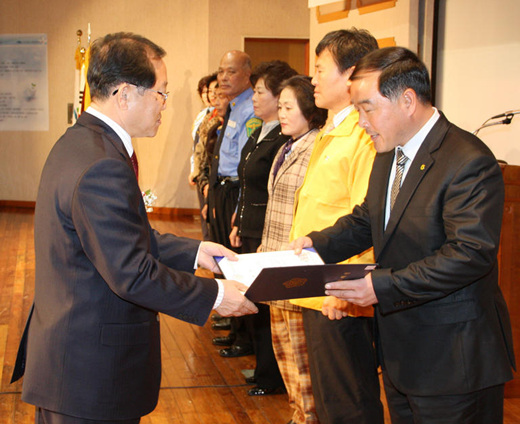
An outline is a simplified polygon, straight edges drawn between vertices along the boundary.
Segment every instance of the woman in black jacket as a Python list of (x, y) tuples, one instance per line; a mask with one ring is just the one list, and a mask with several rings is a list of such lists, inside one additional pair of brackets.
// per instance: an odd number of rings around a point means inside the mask
[(287, 141), (288, 137), (282, 134), (278, 118), (278, 103), (282, 82), (287, 79), (297, 74), (286, 62), (276, 60), (271, 62), (263, 62), (255, 68), (251, 76), (251, 83), (254, 88), (253, 103), (255, 115), (263, 121), (262, 126), (254, 131), (241, 151), (241, 158), (238, 168), (238, 173), (240, 184), (240, 194), (232, 232), (229, 237), (232, 247), (241, 247), (241, 253), (250, 253), (256, 251), (261, 242), (268, 196), (267, 184), (273, 160), (280, 147)]
[[(298, 73), (286, 63), (281, 61), (262, 62), (256, 67), (251, 76), (251, 82), (254, 88), (253, 103), (255, 115), (264, 122), (250, 137), (241, 152), (241, 158), (238, 168), (240, 187), (240, 193), (232, 231), (230, 235), (230, 242), (233, 247), (241, 247), (241, 253), (255, 253), (261, 242), (268, 196), (267, 184), (271, 167), (276, 154), (289, 138), (281, 133), (281, 129), (278, 119), (278, 103), (282, 82)], [(257, 384), (247, 392), (252, 396), (265, 395), (278, 392), (284, 388), (283, 381), (273, 351), (271, 338), (269, 305), (257, 304), (260, 313), (242, 318), (252, 339), (257, 362), (254, 376), (246, 381)], [(240, 345), (240, 330), (234, 343)], [(233, 346), (227, 349), (233, 350)]]

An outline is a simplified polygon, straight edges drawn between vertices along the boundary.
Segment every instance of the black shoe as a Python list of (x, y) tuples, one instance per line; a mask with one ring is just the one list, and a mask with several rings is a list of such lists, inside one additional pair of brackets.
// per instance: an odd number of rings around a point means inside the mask
[(286, 392), (285, 387), (281, 386), (282, 387), (272, 388), (264, 388), (257, 386), (254, 387), (248, 390), (248, 395), (251, 396), (261, 396), (277, 394), (285, 393)]
[(211, 327), (212, 327), (213, 330), (230, 330), (231, 327), (229, 319), (223, 319), (223, 320), (216, 322), (212, 323)]
[(218, 314), (212, 314), (210, 318), (212, 320), (210, 321), (216, 322), (226, 319), (226, 318), (221, 316)]
[(228, 348), (222, 349), (219, 352), (220, 356), (228, 358), (235, 357), (239, 357), (244, 356), (251, 355), (254, 353), (252, 348), (250, 347), (243, 347), (238, 345), (234, 345)]
[(245, 382), (248, 384), (256, 384), (256, 378), (254, 376), (250, 376), (245, 378)]
[(212, 343), (217, 346), (229, 346), (233, 345), (234, 341), (235, 341), (235, 337), (225, 336), (221, 336), (223, 337), (216, 337), (212, 339)]

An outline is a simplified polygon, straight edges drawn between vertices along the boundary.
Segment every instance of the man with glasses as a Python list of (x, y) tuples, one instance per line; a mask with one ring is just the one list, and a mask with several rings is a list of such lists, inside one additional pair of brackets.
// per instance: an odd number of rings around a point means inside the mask
[(256, 307), (239, 293), (244, 287), (237, 282), (198, 278), (192, 274), (196, 264), (215, 270), (214, 255), (233, 256), (233, 252), (217, 244), (160, 234), (150, 228), (138, 182), (136, 162), (131, 137), (153, 137), (157, 133), (167, 98), (167, 76), (163, 49), (143, 37), (128, 33), (106, 35), (92, 44), (88, 78), (92, 99), (91, 106), (54, 146), (43, 169), (35, 211), (35, 299), (23, 337), (13, 377), (13, 382), (25, 373), (22, 400), (37, 406), (36, 422), (42, 424), (139, 423), (140, 417), (151, 412), (157, 404), (161, 375), (159, 311), (193, 324), (203, 325), (213, 308), (223, 315), (237, 315), (256, 312)]

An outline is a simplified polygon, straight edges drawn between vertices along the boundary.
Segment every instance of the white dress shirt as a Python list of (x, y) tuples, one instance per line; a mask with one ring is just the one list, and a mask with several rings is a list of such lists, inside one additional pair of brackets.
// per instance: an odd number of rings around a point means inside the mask
[(390, 203), (391, 191), (396, 172), (396, 165), (397, 149), (401, 149), (402, 151), (408, 159), (405, 164), (401, 181), (401, 187), (404, 182), (408, 171), (418, 151), (428, 134), (439, 118), (440, 114), (436, 108), (433, 108), (434, 112), (431, 117), (421, 129), (408, 141), (404, 145), (396, 147), (395, 152), (394, 159), (392, 163), (391, 171), (387, 192), (385, 212), (385, 229), (390, 216)]

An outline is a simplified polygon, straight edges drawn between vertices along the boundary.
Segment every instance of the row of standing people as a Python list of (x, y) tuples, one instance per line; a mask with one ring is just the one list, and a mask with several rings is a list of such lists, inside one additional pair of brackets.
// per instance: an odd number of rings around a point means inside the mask
[[(327, 283), (326, 294), (334, 295), (333, 306), (323, 302), (322, 313), (335, 320), (318, 323), (305, 307), (295, 319), (298, 328), (284, 325), (291, 340), (305, 334), (304, 353), (296, 351), (284, 361), (305, 371), (298, 361), (307, 358), (311, 385), (296, 377), (294, 387), (286, 380), (295, 411), (292, 421), (382, 423), (380, 403), (374, 404), (377, 380), (372, 339), (369, 334), (371, 318), (351, 316), (350, 305), (375, 306), (375, 340), (391, 419), (394, 424), (442, 423), (447, 424), (486, 424), (503, 422), (504, 383), (511, 379), (515, 363), (509, 316), (498, 282), (497, 258), (504, 201), (504, 182), (495, 157), (479, 139), (449, 122), (432, 104), (428, 71), (413, 52), (399, 47), (374, 50), (355, 61), (360, 42), (358, 30), (327, 35), (317, 48), (314, 99), (336, 115), (332, 126), (316, 136), (305, 179), (296, 196), (291, 231), (296, 231), (299, 214), (315, 196), (323, 196), (327, 210), (338, 205), (325, 199), (354, 173), (355, 153), (326, 181), (343, 143), (363, 143), (356, 129), (363, 126), (377, 151), (364, 200), (330, 227), (297, 238), (291, 244), (296, 250), (313, 245), (327, 263), (335, 263), (372, 248), (379, 267), (359, 280)], [(246, 287), (238, 283), (193, 276), (196, 265), (217, 271), (214, 255), (233, 257), (233, 251), (214, 243), (197, 241), (156, 232), (150, 227), (138, 181), (138, 163), (131, 139), (156, 135), (168, 97), (165, 51), (150, 40), (131, 33), (115, 33), (93, 42), (88, 76), (93, 104), (53, 147), (42, 172), (35, 213), (35, 296), (14, 368), (12, 382), (25, 375), (21, 400), (37, 405), (36, 423), (137, 423), (157, 406), (161, 373), (159, 312), (202, 326), (212, 310), (231, 317), (258, 311), (240, 292)], [(209, 177), (209, 214), (222, 212), (228, 194), (237, 201), (236, 169), (248, 131), (258, 124), (244, 99), (251, 98), (247, 60), (242, 54), (225, 55), (219, 73), (219, 86), (231, 99), (214, 152)], [(310, 387), (316, 413), (299, 417), (296, 409), (306, 403), (292, 397)], [(342, 90), (360, 112), (323, 103)], [(321, 187), (306, 198), (303, 193), (315, 184)], [(302, 219), (310, 220), (318, 214), (309, 208)], [(232, 206), (225, 224), (231, 227)], [(273, 325), (273, 340), (279, 331)]]
[[(510, 379), (515, 365), (508, 311), (498, 284), (497, 258), (504, 190), (500, 170), (492, 153), (480, 140), (450, 123), (432, 104), (429, 76), (424, 64), (409, 50), (397, 47), (378, 50), (376, 41), (367, 31), (351, 29), (328, 33), (316, 48), (316, 67), (313, 79), (315, 107), (329, 110), (329, 125), (320, 132), (308, 125), (309, 136), (294, 141), (303, 133), (284, 132), (284, 93), (291, 86), (288, 82), (279, 98), (281, 131), (291, 137), (276, 153), (265, 190), (269, 192), (260, 250), (274, 250), (314, 246), (327, 263), (345, 261), (377, 262), (380, 267), (359, 280), (326, 284), (327, 297), (270, 303), (272, 347), (294, 411), (290, 423), (361, 423), (380, 424), (384, 422), (378, 374), (380, 364), (390, 416), (393, 424), (441, 423), (464, 424), (502, 423), (503, 417), (504, 383)], [(247, 137), (235, 146), (236, 169), (220, 167), (229, 150), (223, 149), (225, 136), (218, 141), (209, 175), (210, 227), (222, 242), (248, 246), (251, 251), (257, 243), (244, 242), (252, 236), (244, 231), (248, 198), (248, 162), (253, 156), (262, 130), (258, 130), (237, 164)], [(231, 125), (230, 137), (255, 121), (251, 114), (242, 121), (234, 120), (232, 108), (226, 125)], [(308, 163), (290, 164), (303, 140), (310, 140)], [(219, 70), (224, 85), (226, 72), (233, 73), (225, 54)], [(234, 52), (242, 60), (242, 76), (248, 76), (246, 55)], [(239, 198), (239, 215), (234, 229), (232, 216)], [(304, 109), (298, 91), (292, 90), (301, 113)], [(246, 99), (246, 87), (231, 103)], [(292, 174), (292, 184), (282, 184), (284, 168), (287, 179)], [(272, 390), (256, 390), (251, 394), (268, 394)], [(278, 158), (286, 161), (278, 168)], [(211, 220), (221, 214), (221, 220)]]
[[(363, 200), (375, 153), (370, 138), (358, 125), (358, 116), (351, 103), (347, 82), (353, 65), (365, 54), (377, 48), (377, 41), (367, 31), (347, 30), (329, 33), (317, 47), (316, 74), (314, 78), (299, 76), (284, 62), (276, 61), (259, 64), (249, 76), (247, 56), (241, 52), (230, 52), (223, 56), (218, 76), (224, 83), (229, 68), (249, 79), (252, 86), (239, 93), (232, 93), (232, 104), (243, 97), (253, 111), (240, 122), (232, 121), (231, 136), (239, 133), (238, 124), (250, 128), (257, 125), (256, 118), (262, 119), (260, 126), (236, 145), (239, 159), (233, 172), (211, 167), (215, 185), (209, 185), (209, 196), (216, 196), (209, 211), (210, 234), (213, 240), (245, 253), (288, 249), (292, 239), (329, 226)], [(383, 410), (380, 397), (377, 367), (373, 345), (372, 308), (360, 308), (333, 297), (273, 302), (269, 305), (257, 304), (259, 314), (233, 319), (230, 336), (214, 338), (214, 344), (231, 346), (220, 351), (221, 356), (232, 357), (255, 353), (257, 361), (254, 376), (246, 381), (258, 385), (249, 390), (250, 396), (277, 393), (283, 386), (287, 389), (290, 403), (294, 410), (291, 423), (341, 422), (372, 423), (383, 422)], [(213, 166), (230, 161), (229, 151), (221, 148), (213, 152)], [(369, 251), (348, 261), (374, 262), (373, 253)], [(330, 124), (319, 132), (327, 120), (327, 110), (332, 118)], [(327, 317), (321, 314), (324, 307), (330, 311)], [(218, 199), (223, 192), (224, 204)]]

